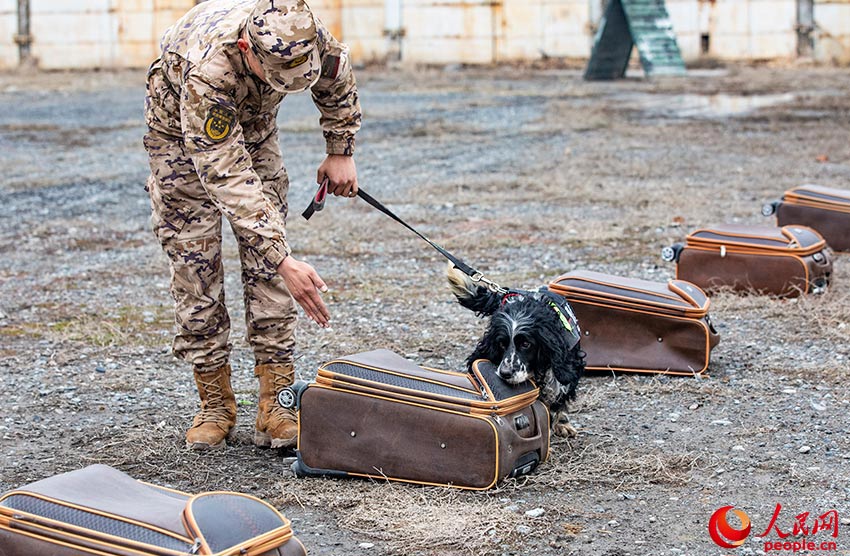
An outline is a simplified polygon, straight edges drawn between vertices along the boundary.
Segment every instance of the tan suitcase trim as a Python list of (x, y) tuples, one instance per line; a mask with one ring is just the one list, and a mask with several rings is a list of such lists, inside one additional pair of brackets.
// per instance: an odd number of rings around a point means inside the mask
[(358, 362), (351, 361), (343, 359), (337, 359), (321, 365), (317, 372), (318, 376), (346, 376), (335, 373), (326, 367), (337, 363), (350, 365), (369, 369), (404, 378), (413, 378), (418, 381), (426, 382), (440, 386), (473, 394), (480, 395), (480, 390), (474, 388), (472, 382), (467, 374), (454, 371), (450, 371), (421, 367), (423, 369), (436, 372), (455, 377), (467, 379), (471, 387), (467, 389), (459, 386), (431, 379), (410, 376), (401, 372), (395, 371)]
[[(36, 493), (22, 490), (11, 491), (0, 497), (0, 501), (12, 496), (28, 496), (59, 505), (140, 527), (169, 537), (184, 543), (191, 548), (198, 540), (203, 551), (199, 553), (211, 556), (228, 556), (237, 554), (247, 556), (259, 556), (290, 541), (295, 538), (289, 520), (268, 503), (251, 495), (224, 491), (205, 492), (193, 496), (181, 491), (139, 481), (143, 484), (188, 497), (182, 518), (185, 528), (194, 534), (195, 538), (179, 535), (151, 524)], [(0, 507), (0, 529), (48, 543), (79, 551), (105, 556), (115, 556), (115, 550), (142, 556), (161, 555), (186, 556), (187, 552), (174, 550), (129, 539), (55, 520), (27, 512), (6, 507)], [(263, 535), (216, 553), (211, 550), (190, 511), (192, 500), (208, 495), (226, 495), (247, 498), (264, 505), (273, 511), (281, 520), (283, 525)], [(29, 518), (24, 521), (16, 516)], [(75, 545), (71, 540), (78, 540)], [(303, 547), (303, 543), (295, 539)]]
[[(776, 253), (766, 252), (759, 250), (729, 249), (728, 252), (733, 253), (749, 255), (766, 256), (778, 257), (794, 259), (802, 266), (804, 271), (805, 282), (808, 286), (810, 283), (810, 273), (807, 265), (801, 256), (791, 253)], [(716, 252), (716, 249), (706, 248), (702, 247), (688, 246), (687, 248), (699, 251)], [(676, 268), (676, 274), (677, 280), (679, 275), (679, 266), (677, 263)]]
[[(831, 210), (839, 212), (850, 213), (850, 191), (815, 185), (804, 185), (785, 191), (782, 202), (798, 205), (827, 210)], [(818, 195), (826, 196), (836, 198), (834, 199), (827, 199), (819, 197)]]
[[(755, 246), (751, 243), (746, 243), (746, 239), (762, 240), (779, 242), (778, 238), (767, 236), (712, 229), (699, 229), (688, 235), (686, 239), (686, 248), (702, 249), (708, 251), (716, 251), (724, 247), (730, 252), (735, 252), (743, 254), (765, 254), (775, 252), (784, 255), (810, 255), (822, 250), (826, 247), (826, 242), (816, 231), (809, 227), (793, 225), (780, 228), (782, 234), (792, 244), (797, 242), (797, 237), (788, 230), (795, 227), (811, 232), (822, 239), (805, 248), (799, 247), (763, 245)], [(718, 239), (694, 237), (700, 233), (708, 233), (719, 236), (731, 238), (727, 241)], [(733, 241), (736, 239), (744, 241)]]
[[(72, 538), (101, 547), (106, 551), (111, 545), (123, 551), (146, 556), (153, 554), (165, 554), (177, 556), (185, 556), (186, 552), (178, 551), (147, 544), (43, 517), (27, 512), (6, 507), (0, 507), (0, 528), (16, 534), (21, 534), (42, 541), (96, 554), (114, 555), (114, 552), (102, 552), (96, 549), (69, 543)], [(194, 544), (194, 540), (153, 525), (43, 495), (26, 491), (11, 491), (0, 497), (0, 502), (11, 496), (23, 495), (43, 500), (54, 504), (71, 508), (147, 529), (185, 543), (190, 546)], [(36, 529), (52, 536), (45, 536), (13, 526), (17, 523), (28, 529)], [(16, 514), (28, 518), (27, 520), (15, 519)], [(62, 537), (69, 539), (63, 542)]]
[(472, 369), (473, 372), (487, 394), (494, 402), (498, 404), (499, 410), (495, 413), (499, 415), (511, 413), (534, 402), (539, 397), (539, 387), (531, 380), (528, 381), (535, 387), (528, 392), (522, 393), (512, 397), (495, 402), (496, 397), (483, 375), (482, 371), (478, 367), (481, 362), (490, 362), (485, 359), (479, 359), (473, 362)]
[[(294, 536), (290, 521), (281, 514), (272, 506), (263, 500), (247, 494), (224, 491), (212, 491), (196, 494), (188, 500), (182, 516), (182, 520), (187, 531), (193, 534), (203, 550), (200, 554), (204, 554), (212, 556), (228, 556), (232, 555), (249, 556), (260, 556), (273, 549), (286, 543)], [(213, 552), (206, 539), (205, 535), (196, 522), (192, 509), (192, 503), (201, 498), (212, 495), (224, 495), (241, 497), (260, 503), (268, 508), (281, 519), (282, 525), (262, 535), (257, 536), (238, 544), (217, 552)]]
[[(416, 403), (379, 395), (362, 392), (352, 392), (352, 393), (376, 399), (380, 399), (435, 411), (443, 412), (484, 421), (489, 425), (493, 432), (495, 440), (495, 460), (493, 480), (486, 487), (475, 487), (452, 485), (453, 488), (481, 491), (490, 489), (498, 482), (500, 473), (499, 448), (499, 437), (497, 428), (489, 418), (480, 415), (436, 407), (422, 403)], [(347, 475), (364, 478), (375, 478), (407, 483), (431, 486), (446, 486), (445, 483), (439, 483), (411, 480), (392, 477), (381, 474), (371, 474), (345, 471)], [(297, 449), (301, 451), (301, 415), (298, 411), (298, 437)], [(309, 387), (332, 390), (338, 389), (317, 383)], [(544, 458), (548, 457), (548, 451)]]
[[(465, 414), (502, 415), (511, 413), (533, 402), (539, 396), (539, 388), (517, 396), (500, 401), (496, 401), (486, 382), (482, 380), (482, 388), (491, 399), (478, 401), (462, 398), (454, 398), (438, 394), (423, 395), (422, 391), (359, 378), (350, 377), (327, 370), (325, 366), (334, 363), (343, 363), (411, 379), (409, 375), (359, 363), (354, 363), (341, 359), (332, 361), (320, 367), (315, 382), (322, 385), (358, 393), (362, 390), (385, 395), (378, 397), (386, 397), (390, 393), (395, 394), (390, 399), (410, 400), (425, 403), (433, 401), (446, 405), (462, 408), (457, 410)], [(443, 383), (416, 377), (416, 380), (460, 390), (481, 397), (481, 390), (466, 390)], [(468, 374), (441, 370), (445, 374), (450, 374), (470, 379)]]
[[(644, 307), (656, 307), (665, 314), (682, 314), (695, 317), (703, 317), (709, 312), (710, 300), (703, 292), (705, 303), (701, 304), (689, 293), (685, 291), (673, 281), (668, 281), (667, 285), (669, 292), (664, 292), (640, 288), (636, 286), (622, 285), (616, 282), (603, 280), (587, 276), (582, 273), (564, 274), (549, 284), (549, 289), (566, 297), (570, 300), (585, 300), (598, 303), (608, 301), (622, 301), (624, 305), (640, 309)], [(622, 290), (679, 301), (679, 304), (667, 304), (662, 302), (636, 298), (607, 292), (600, 292), (559, 283), (566, 280), (572, 280), (600, 285)], [(689, 303), (690, 307), (685, 306), (681, 303)], [(676, 280), (681, 282), (685, 280)]]
[[(710, 344), (711, 331), (704, 320), (700, 319), (664, 314), (663, 317), (682, 321), (702, 327), (705, 331), (705, 361), (701, 370), (692, 372), (678, 371), (661, 371), (658, 369), (643, 369), (614, 367), (610, 366), (601, 367), (587, 366), (586, 370), (619, 371), (645, 373), (679, 375), (677, 376), (692, 376), (696, 374), (703, 375), (708, 368), (710, 361), (711, 342)], [(609, 309), (658, 316), (658, 312), (644, 311), (622, 306), (602, 303), (584, 302), (586, 304)]]
[(805, 198), (787, 197), (782, 202), (786, 204), (806, 207), (850, 214), (850, 206), (837, 203), (831, 203), (827, 201), (816, 201)]
[[(458, 398), (449, 398), (434, 394), (432, 398), (422, 396), (420, 391), (389, 386), (383, 383), (373, 382), (360, 379), (353, 379), (359, 382), (325, 377), (317, 376), (315, 383), (336, 390), (344, 391), (356, 394), (365, 393), (370, 393), (382, 398), (404, 401), (408, 401), (428, 407), (433, 406), (464, 414), (485, 415), (503, 415), (512, 413), (530, 404), (537, 398), (539, 391), (534, 389), (534, 399), (522, 399), (505, 406), (493, 401), (476, 402), (481, 405), (471, 405), (471, 401)], [(361, 384), (360, 382), (365, 382), (370, 384)]]
[[(596, 292), (577, 288), (567, 287), (553, 282), (549, 287), (554, 291), (568, 296), (569, 301), (578, 300), (599, 303), (606, 301), (617, 301), (622, 302), (623, 306), (640, 307), (656, 307), (657, 311), (641, 311), (651, 314), (683, 314), (695, 317), (706, 316), (711, 302), (706, 297), (706, 303), (703, 307), (693, 306), (689, 309), (680, 305), (668, 304), (661, 303), (613, 294), (600, 294)], [(642, 293), (647, 293), (637, 288), (618, 287), (622, 289)], [(593, 282), (602, 285), (616, 286), (615, 284), (600, 282)], [(669, 299), (682, 299), (671, 294)], [(668, 283), (668, 287), (675, 287), (672, 281)], [(656, 296), (655, 292), (649, 292)], [(680, 291), (677, 287), (675, 291)]]

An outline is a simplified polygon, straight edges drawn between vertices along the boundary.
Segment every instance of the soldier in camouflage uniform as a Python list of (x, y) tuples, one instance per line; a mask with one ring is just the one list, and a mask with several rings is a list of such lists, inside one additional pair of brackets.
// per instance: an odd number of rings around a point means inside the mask
[(144, 139), (152, 173), (146, 185), (151, 197), (153, 229), (171, 263), (171, 284), (178, 328), (173, 347), (175, 355), (191, 363), (202, 406), (186, 436), (187, 445), (195, 450), (222, 447), (235, 426), (236, 402), (230, 383), (230, 323), (224, 300), (221, 236), (222, 214), (228, 219), (239, 244), (248, 339), (254, 351), (260, 387), (255, 443), (262, 446), (287, 447), (294, 445), (297, 429), (295, 413), (278, 405), (275, 395), (294, 381), (293, 355), (296, 314), (293, 297), (313, 320), (325, 328), (330, 317), (319, 293), (328, 289), (313, 267), (293, 257), (285, 235), (288, 182), (280, 151), (276, 118), (279, 104), (286, 95), (309, 89), (321, 115), (320, 122), (327, 144), (327, 157), (318, 170), (318, 181), (328, 180), (332, 194), (354, 196), (357, 190), (356, 170), (352, 157), (361, 117), (355, 80), (345, 46), (335, 40), (302, 0), (209, 0), (196, 6), (166, 32), (161, 42), (162, 56), (152, 64), (148, 75), (145, 114), (149, 130)]

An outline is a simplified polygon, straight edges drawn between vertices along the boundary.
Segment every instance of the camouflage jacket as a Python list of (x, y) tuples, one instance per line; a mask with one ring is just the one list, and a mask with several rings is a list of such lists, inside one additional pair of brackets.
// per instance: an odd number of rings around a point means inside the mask
[[(276, 119), (279, 105), (285, 96), (252, 75), (237, 44), (255, 0), (209, 0), (196, 6), (165, 32), (161, 42), (162, 56), (153, 63), (149, 72), (146, 105), (146, 122), (152, 131), (182, 140), (204, 186), (213, 201), (234, 225), (250, 233), (254, 241), (254, 247), (264, 255), (270, 266), (276, 267), (290, 252), (285, 236), (283, 219), (263, 194), (246, 145), (261, 143), (277, 133)], [(320, 122), (326, 141), (328, 154), (353, 155), (355, 133), (359, 130), (361, 115), (356, 83), (345, 46), (336, 40), (317, 18), (320, 52), (323, 64), (321, 77), (310, 91), (321, 116)]]

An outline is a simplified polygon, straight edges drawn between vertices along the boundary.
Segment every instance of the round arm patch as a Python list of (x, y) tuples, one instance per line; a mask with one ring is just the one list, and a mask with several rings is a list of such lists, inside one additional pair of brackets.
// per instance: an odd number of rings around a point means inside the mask
[(220, 105), (211, 107), (208, 113), (204, 125), (204, 131), (207, 138), (214, 142), (220, 142), (227, 138), (231, 133), (235, 119), (235, 113), (230, 109)]

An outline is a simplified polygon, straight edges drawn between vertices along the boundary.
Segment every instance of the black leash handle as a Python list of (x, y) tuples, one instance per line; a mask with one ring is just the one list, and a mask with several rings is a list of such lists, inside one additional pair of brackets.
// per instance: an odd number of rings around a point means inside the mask
[[(493, 292), (505, 295), (508, 290), (485, 278), (481, 272), (473, 268), (441, 246), (424, 235), (408, 224), (380, 202), (362, 189), (358, 189), (357, 196), (376, 209), (383, 213), (421, 238), (458, 268), (462, 272), (468, 276), (475, 282), (480, 282)], [(311, 204), (302, 214), (305, 219), (309, 220), (315, 212), (322, 211), (327, 193), (328, 180), (325, 178)]]
[(327, 195), (327, 191), (329, 180), (326, 176), (320, 185), (311, 203), (302, 214), (302, 215), (307, 221), (312, 217), (315, 212), (321, 211), (324, 207)]

